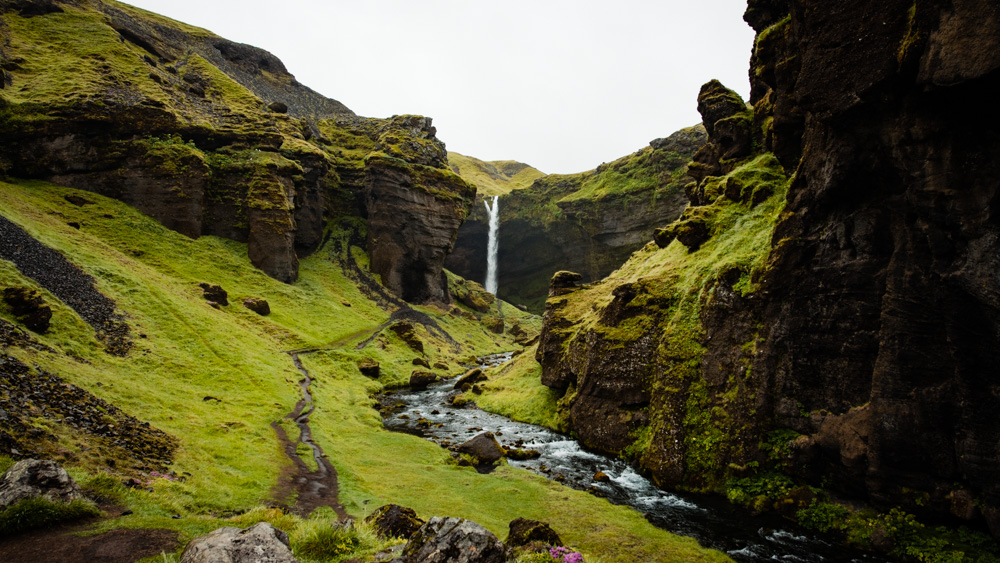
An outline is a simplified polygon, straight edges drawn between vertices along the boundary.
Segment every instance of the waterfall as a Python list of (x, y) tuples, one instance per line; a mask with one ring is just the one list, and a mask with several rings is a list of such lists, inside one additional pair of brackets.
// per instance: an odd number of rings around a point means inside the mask
[(499, 221), (499, 209), (498, 196), (494, 196), (493, 201), (492, 208), (487, 200), (484, 199), (484, 204), (489, 214), (489, 224), (487, 274), (485, 284), (485, 289), (496, 296), (498, 283), (497, 280), (498, 275), (497, 270), (498, 239)]

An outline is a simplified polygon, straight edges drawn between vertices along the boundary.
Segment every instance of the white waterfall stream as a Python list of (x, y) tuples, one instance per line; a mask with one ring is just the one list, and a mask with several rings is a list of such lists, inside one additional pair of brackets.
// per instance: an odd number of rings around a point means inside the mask
[(485, 283), (485, 290), (496, 295), (498, 287), (498, 266), (497, 261), (498, 247), (499, 215), (499, 207), (498, 196), (493, 196), (492, 208), (488, 201), (484, 199), (484, 204), (489, 214), (489, 222), (487, 272)]

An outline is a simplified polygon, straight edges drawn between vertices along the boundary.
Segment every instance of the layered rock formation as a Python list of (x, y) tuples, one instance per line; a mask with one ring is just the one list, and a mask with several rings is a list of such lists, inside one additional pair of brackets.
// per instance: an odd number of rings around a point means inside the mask
[(1000, 84), (1000, 6), (987, 1), (965, 0), (951, 3), (847, 2), (826, 8), (791, 1), (787, 18), (750, 9), (748, 19), (758, 31), (752, 102), (761, 110), (774, 106), (771, 144), (786, 166), (798, 165), (784, 219), (775, 233), (772, 266), (762, 288), (763, 345), (754, 366), (773, 376), (775, 420), (808, 436), (797, 442), (792, 468), (805, 475), (833, 474), (842, 488), (864, 493), (883, 503), (902, 504), (915, 510), (952, 511), (956, 497), (974, 496), (994, 533), (1000, 535), (1000, 422), (992, 415), (1000, 401), (1000, 381), (991, 375), (1000, 353), (1000, 286), (998, 282), (998, 201), (1000, 136), (992, 126), (1000, 117), (994, 98)]
[[(518, 189), (500, 197), (500, 235), (498, 256), (499, 297), (541, 312), (549, 280), (556, 271), (566, 269), (580, 272), (589, 282), (604, 277), (624, 262), (630, 254), (648, 242), (654, 230), (675, 219), (688, 201), (682, 187), (686, 181), (684, 171), (693, 154), (705, 144), (705, 131), (698, 127), (682, 130), (664, 139), (657, 139), (647, 148), (586, 173), (571, 175), (550, 175), (537, 179), (530, 187)], [(481, 280), (485, 278), (488, 217), (482, 205), (476, 205), (459, 232), (454, 251), (445, 262), (448, 269), (468, 279)]]
[(443, 143), (437, 140), (429, 118), (393, 118), (394, 131), (402, 129), (409, 135), (401, 142), (396, 135), (383, 135), (375, 149), (388, 152), (375, 153), (366, 159), (365, 194), (369, 222), (367, 245), (373, 272), (381, 276), (383, 284), (406, 301), (420, 303), (431, 301), (450, 303), (447, 280), (442, 270), (447, 256), (451, 251), (459, 228), (467, 215), (476, 189), (444, 167), (447, 158)]
[[(413, 293), (417, 300), (441, 299), (440, 266), (464, 214), (461, 199), (472, 195), (467, 186), (446, 168), (446, 152), (424, 117), (405, 116), (385, 120), (357, 117), (346, 107), (299, 84), (274, 55), (110, 0), (56, 1), (0, 1), (0, 69), (0, 122), (6, 132), (0, 142), (0, 172), (14, 177), (38, 178), (122, 200), (186, 236), (215, 235), (247, 243), (250, 261), (272, 277), (290, 283), (298, 278), (298, 259), (320, 245), (327, 219), (338, 215), (371, 215), (375, 221), (407, 223), (420, 233), (405, 250), (369, 246), (384, 260), (406, 257), (406, 279), (426, 278)], [(372, 193), (387, 200), (415, 186), (425, 188), (424, 208), (395, 219), (386, 217), (403, 209), (411, 195), (401, 195), (401, 205), (371, 208)], [(400, 275), (382, 268), (383, 277), (393, 279), (395, 293), (402, 295)], [(390, 166), (385, 159), (364, 160), (371, 152), (398, 161)], [(413, 250), (426, 244), (437, 249), (426, 252)], [(435, 202), (445, 192), (444, 203)]]
[[(696, 156), (690, 172), (699, 181), (687, 188), (693, 202), (678, 222), (657, 234), (663, 250), (642, 250), (616, 277), (595, 288), (560, 288), (547, 303), (545, 331), (539, 348), (544, 382), (571, 395), (568, 417), (585, 444), (631, 457), (663, 485), (713, 488), (777, 456), (787, 473), (886, 506), (983, 522), (1000, 535), (1000, 450), (996, 417), (1000, 384), (991, 374), (1000, 345), (1000, 285), (997, 278), (997, 185), (1000, 136), (989, 126), (1000, 118), (993, 96), (1000, 85), (1000, 8), (986, 1), (835, 3), (752, 1), (745, 16), (758, 33), (751, 67), (752, 113), (719, 84), (707, 84), (698, 100), (712, 143)], [(782, 169), (794, 175), (785, 195)], [(779, 199), (785, 205), (764, 216)], [(749, 244), (762, 234), (768, 244)]]

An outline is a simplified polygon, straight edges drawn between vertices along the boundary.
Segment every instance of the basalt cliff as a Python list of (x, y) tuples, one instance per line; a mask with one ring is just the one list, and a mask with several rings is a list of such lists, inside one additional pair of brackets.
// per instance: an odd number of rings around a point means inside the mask
[(629, 457), (663, 486), (730, 491), (730, 498), (746, 500), (779, 482), (778, 505), (808, 507), (811, 493), (792, 494), (795, 484), (815, 485), (839, 495), (934, 518), (951, 518), (1000, 533), (1000, 421), (1000, 385), (994, 370), (1000, 351), (1000, 280), (997, 276), (1000, 135), (992, 125), (1000, 121), (995, 95), (1000, 89), (1000, 6), (984, 0), (820, 3), (798, 0), (751, 0), (744, 18), (757, 32), (750, 71), (752, 108), (716, 81), (705, 85), (697, 100), (710, 140), (690, 165), (689, 207), (612, 276), (597, 283), (578, 285), (579, 277), (563, 272), (552, 279), (538, 355), (544, 384), (564, 393), (563, 414), (588, 447)]
[[(325, 97), (298, 83), (277, 58), (264, 51), (115, 2), (94, 0), (40, 1), (0, 1), (4, 19), (0, 28), (0, 118), (4, 132), (0, 140), (0, 170), (11, 177), (41, 179), (119, 199), (188, 237), (214, 235), (247, 243), (250, 260), (270, 276), (287, 283), (297, 279), (300, 258), (314, 251), (322, 242), (326, 221), (339, 215), (368, 217), (367, 247), (375, 270), (395, 294), (416, 302), (448, 300), (441, 268), (475, 191), (446, 167), (446, 152), (428, 118), (413, 116), (373, 119), (359, 117), (337, 101)], [(395, 221), (402, 221), (411, 229), (401, 236)]]

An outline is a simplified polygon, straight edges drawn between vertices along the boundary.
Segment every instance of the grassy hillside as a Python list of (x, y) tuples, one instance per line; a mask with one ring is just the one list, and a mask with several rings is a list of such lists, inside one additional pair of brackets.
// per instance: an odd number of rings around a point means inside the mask
[(515, 190), (527, 188), (537, 179), (543, 177), (544, 173), (528, 165), (514, 161), (492, 161), (488, 162), (454, 152), (448, 152), (448, 160), (452, 171), (477, 187), (477, 194), (483, 196), (492, 196), (503, 195)]
[[(310, 347), (318, 350), (301, 358), (313, 375), (317, 410), (312, 416), (313, 432), (340, 474), (341, 501), (352, 515), (361, 516), (384, 501), (413, 506), (422, 516), (447, 515), (471, 517), (504, 537), (507, 522), (518, 516), (545, 519), (593, 561), (720, 560), (725, 558), (652, 527), (637, 513), (508, 466), (489, 476), (453, 464), (445, 451), (421, 438), (384, 431), (370, 395), (385, 385), (404, 382), (417, 355), (389, 330), (360, 350), (356, 346), (390, 315), (365, 295), (344, 271), (348, 251), (364, 266), (364, 252), (347, 244), (353, 230), (364, 227), (350, 220), (329, 227), (330, 239), (319, 251), (302, 262), (300, 280), (294, 285), (279, 284), (250, 265), (244, 245), (212, 236), (192, 240), (164, 228), (120, 202), (39, 182), (0, 183), (0, 213), (95, 277), (98, 286), (127, 315), (136, 347), (126, 358), (106, 354), (91, 328), (74, 312), (42, 289), (54, 312), (49, 333), (33, 336), (46, 350), (11, 343), (2, 352), (82, 388), (178, 439), (172, 469), (181, 479), (158, 478), (114, 456), (114, 450), (95, 447), (87, 436), (41, 414), (34, 420), (47, 434), (30, 443), (39, 453), (59, 458), (84, 482), (103, 482), (98, 474), (139, 478), (153, 490), (119, 491), (118, 498), (135, 514), (103, 522), (100, 528), (153, 527), (181, 530), (184, 541), (220, 525), (233, 525), (223, 517), (271, 502), (283, 469), (289, 465), (269, 424), (287, 414), (299, 398), (298, 374), (285, 350)], [(508, 336), (494, 334), (475, 321), (431, 307), (420, 309), (458, 339), (454, 346), (417, 326), (429, 362), (447, 364), (441, 374), (454, 375), (468, 356), (515, 348)], [(231, 305), (217, 309), (205, 302), (198, 282), (218, 283), (229, 292)], [(0, 261), (0, 285), (38, 287), (7, 262)], [(376, 381), (362, 376), (355, 363), (364, 356), (381, 362), (382, 376)], [(247, 296), (267, 298), (273, 313), (263, 318), (240, 305)], [(505, 317), (528, 327), (538, 320), (505, 306)], [(79, 208), (64, 199), (73, 194), (94, 202)], [(15, 322), (8, 309), (0, 306), (0, 319)]]

